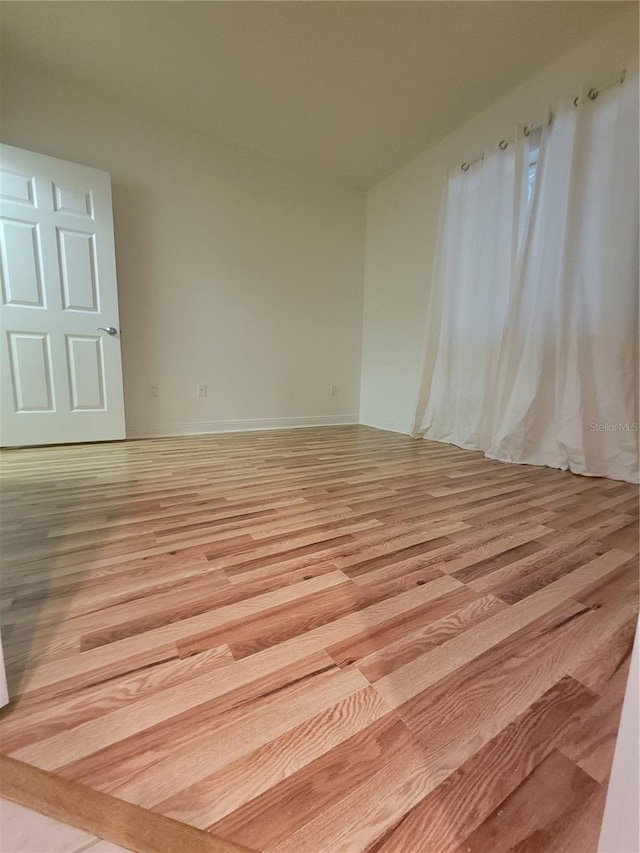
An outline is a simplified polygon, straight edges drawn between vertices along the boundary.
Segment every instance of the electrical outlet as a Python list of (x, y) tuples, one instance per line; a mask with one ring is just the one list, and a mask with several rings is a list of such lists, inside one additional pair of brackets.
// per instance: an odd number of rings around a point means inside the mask
[(206, 397), (207, 395), (207, 385), (205, 384), (198, 384), (197, 389), (197, 395), (200, 397)]
[(330, 396), (336, 396), (338, 392), (337, 386), (333, 384), (329, 386), (329, 392)]
[(158, 397), (159, 395), (159, 386), (156, 384), (152, 384), (150, 387), (150, 395), (153, 399), (153, 397)]

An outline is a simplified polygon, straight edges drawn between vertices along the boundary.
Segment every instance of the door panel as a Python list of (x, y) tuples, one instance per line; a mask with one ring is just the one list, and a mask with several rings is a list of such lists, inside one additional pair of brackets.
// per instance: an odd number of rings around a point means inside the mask
[(58, 251), (62, 289), (62, 305), (64, 310), (79, 310), (95, 312), (99, 310), (97, 297), (98, 287), (98, 278), (96, 265), (95, 244), (95, 234), (73, 231), (66, 229), (57, 229)]
[(2, 280), (3, 301), (5, 305), (22, 305), (32, 307), (44, 307), (42, 280), (43, 281), (41, 254), (38, 225), (31, 222), (3, 218), (0, 224), (0, 250), (2, 261), (0, 268)]
[(35, 202), (35, 185), (34, 178), (10, 172), (3, 169), (0, 172), (0, 198), (13, 202), (34, 206)]
[(106, 385), (104, 371), (104, 364), (101, 338), (89, 336), (67, 335), (68, 370), (70, 383), (71, 405), (73, 411), (103, 411), (106, 407)]
[(93, 201), (91, 192), (85, 192), (59, 186), (53, 183), (54, 197), (54, 211), (73, 214), (87, 218), (93, 218)]
[(0, 144), (0, 272), (2, 299), (0, 305), (0, 442), (3, 446), (92, 441), (125, 438), (121, 366), (120, 335), (108, 336), (98, 328), (112, 326), (119, 329), (110, 181), (108, 173)]
[(9, 338), (12, 387), (16, 412), (20, 413), (39, 412), (54, 412), (53, 385), (49, 336), (45, 333), (27, 333), (9, 332)]

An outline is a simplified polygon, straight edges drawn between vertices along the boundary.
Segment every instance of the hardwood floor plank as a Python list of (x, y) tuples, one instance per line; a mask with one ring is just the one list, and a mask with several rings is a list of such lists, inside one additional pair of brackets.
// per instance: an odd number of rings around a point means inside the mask
[(563, 602), (580, 594), (627, 563), (629, 559), (628, 553), (614, 550), (591, 561), (503, 612), (498, 613), (479, 625), (473, 627), (444, 645), (421, 656), (377, 682), (376, 688), (393, 708), (405, 702), (465, 663), (472, 660), (516, 631), (548, 613)]
[(140, 773), (117, 786), (116, 792), (124, 799), (151, 806), (198, 782), (218, 769), (237, 760), (267, 743), (369, 686), (366, 679), (354, 668), (347, 670), (331, 670), (316, 677), (302, 681), (291, 690), (277, 691), (269, 695), (254, 708), (251, 704), (239, 713), (231, 713), (229, 721), (219, 715), (214, 739), (208, 724), (192, 727), (188, 743), (183, 743), (179, 754), (167, 753), (165, 749), (156, 750), (152, 766), (146, 767), (144, 773)]
[(632, 618), (611, 636), (606, 638), (589, 659), (584, 661), (569, 672), (574, 678), (595, 692), (601, 695), (605, 693), (610, 682), (621, 669), (627, 670), (630, 662), (631, 653), (637, 625), (636, 619)]
[(369, 687), (353, 694), (293, 729), (271, 740), (263, 746), (222, 767), (219, 771), (187, 787), (174, 796), (157, 804), (155, 808), (163, 813), (201, 828), (206, 828), (247, 804), (323, 756), (330, 755), (335, 758), (335, 749), (389, 714), (388, 709), (374, 689)]
[(598, 784), (558, 751), (554, 751), (537, 766), (531, 773), (460, 846), (457, 850), (475, 853), (505, 853), (516, 850), (546, 850), (543, 840), (548, 827), (571, 820), (572, 814), (578, 810), (582, 803), (598, 791)]
[(591, 707), (582, 711), (575, 720), (574, 724), (559, 743), (560, 751), (598, 782), (603, 783), (608, 779), (611, 769), (623, 698), (627, 680), (627, 667), (618, 670), (615, 676), (609, 682), (603, 693)]
[(230, 650), (225, 644), (191, 656), (186, 660), (180, 657), (139, 669), (133, 673), (97, 685), (45, 700), (29, 701), (29, 694), (17, 700), (10, 714), (6, 713), (1, 722), (2, 750), (9, 754), (24, 745), (47, 738), (146, 697), (152, 696), (169, 687), (185, 683), (206, 671), (211, 671), (230, 664), (233, 660)]
[[(567, 552), (564, 548), (542, 548), (542, 552), (534, 556), (530, 555), (481, 576), (479, 580), (472, 578), (469, 585), (478, 591), (490, 592), (509, 604), (514, 604), (541, 589), (589, 560), (601, 555), (607, 551), (598, 544), (589, 542)], [(460, 573), (455, 575), (461, 579)]]
[(308, 595), (336, 584), (347, 583), (348, 579), (341, 571), (334, 572), (302, 582), (297, 590), (290, 587), (247, 599), (242, 599), (237, 603), (216, 609), (214, 616), (211, 612), (181, 620), (174, 625), (155, 627), (140, 636), (126, 638), (84, 652), (68, 662), (63, 671), (57, 663), (43, 665), (35, 670), (29, 680), (28, 689), (32, 691), (55, 685), (60, 689), (81, 683), (91, 683), (120, 673), (123, 667), (131, 667), (131, 662), (152, 654), (158, 647), (173, 646), (177, 640), (193, 637), (214, 627), (239, 623), (254, 614), (264, 612), (272, 608), (286, 608), (289, 602), (299, 599), (300, 595)]
[(566, 678), (560, 680), (494, 738), (452, 773), (412, 809), (375, 847), (376, 853), (399, 853), (410, 850), (431, 849), (444, 853), (458, 849), (458, 845), (483, 823), (499, 806), (529, 775), (550, 752), (577, 711), (592, 704), (596, 696), (572, 679)]
[(461, 634), (471, 627), (489, 618), (494, 613), (506, 609), (506, 605), (495, 597), (488, 595), (474, 600), (465, 606), (439, 619), (404, 636), (395, 642), (386, 644), (382, 649), (370, 653), (355, 662), (357, 667), (371, 683), (375, 683), (385, 676), (409, 662)]
[[(250, 846), (250, 838), (265, 851), (335, 850), (348, 849), (349, 844), (355, 849), (366, 849), (371, 835), (375, 837), (376, 831), (367, 818), (377, 809), (383, 808), (381, 802), (368, 802), (367, 792), (376, 789), (385, 797), (392, 797), (387, 802), (387, 810), (391, 811), (395, 786), (407, 771), (412, 774), (422, 765), (424, 754), (401, 721), (392, 714), (388, 714), (346, 742), (312, 762), (271, 789), (210, 827), (213, 832)], [(358, 793), (357, 798), (365, 807), (362, 811), (350, 808), (346, 803)], [(399, 796), (396, 801), (396, 809), (402, 800)], [(348, 830), (355, 828), (358, 835)], [(363, 829), (353, 826), (357, 822)]]
[(418, 738), (446, 754), (449, 768), (454, 761), (466, 760), (468, 748), (478, 749), (544, 693), (571, 668), (589, 657), (603, 639), (615, 633), (637, 608), (637, 603), (632, 603), (623, 608), (609, 607), (594, 612), (571, 603), (559, 607), (519, 631), (461, 668), (453, 669), (449, 675), (398, 707), (398, 712)]
[(574, 803), (573, 808), (565, 810), (555, 821), (521, 842), (514, 849), (516, 853), (537, 853), (542, 849), (551, 853), (574, 853), (574, 851), (597, 851), (598, 842), (606, 798), (606, 786), (600, 785)]
[(472, 451), (364, 427), (348, 426), (9, 450), (1, 454), (0, 491), (3, 555), (0, 612), (12, 701), (0, 714), (0, 743), (11, 796), (140, 851), (233, 850), (236, 842), (263, 853), (373, 853), (377, 851), (457, 851), (467, 844), (490, 849), (594, 851), (638, 608), (637, 537), (638, 489), (631, 485), (544, 468), (503, 464)]
[(371, 621), (370, 629), (363, 635), (351, 636), (327, 646), (326, 650), (339, 665), (348, 665), (393, 643), (400, 640), (413, 631), (423, 628), (444, 617), (449, 615), (464, 605), (477, 599), (477, 595), (463, 585), (458, 585), (449, 592), (427, 601), (411, 612), (407, 611), (403, 618), (390, 620), (381, 624), (375, 624)]
[(250, 696), (257, 695), (310, 674), (334, 666), (330, 657), (319, 654), (293, 657), (276, 648), (281, 666), (266, 669), (260, 664), (256, 666), (254, 659), (247, 659), (248, 666), (241, 670), (240, 666), (231, 669), (229, 676), (214, 683), (208, 674), (191, 679), (188, 691), (179, 684), (107, 714), (90, 720), (73, 729), (65, 731), (43, 740), (37, 740), (11, 754), (18, 759), (35, 763), (43, 769), (53, 769), (64, 766), (152, 728), (159, 734), (157, 728), (168, 721), (180, 722), (182, 715), (190, 715), (196, 708), (209, 715), (214, 708), (220, 713)]

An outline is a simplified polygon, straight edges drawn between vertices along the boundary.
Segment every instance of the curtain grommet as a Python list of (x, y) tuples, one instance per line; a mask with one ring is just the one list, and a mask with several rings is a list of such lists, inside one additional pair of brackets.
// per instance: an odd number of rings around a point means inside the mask
[(506, 150), (508, 146), (508, 141), (504, 140), (502, 140), (499, 142), (499, 146), (498, 146), (500, 150)]
[(470, 164), (466, 162), (464, 162), (461, 166), (461, 170), (464, 172), (466, 172), (469, 170)]
[(588, 91), (588, 98), (593, 101), (597, 99), (599, 93), (598, 89), (593, 88)]

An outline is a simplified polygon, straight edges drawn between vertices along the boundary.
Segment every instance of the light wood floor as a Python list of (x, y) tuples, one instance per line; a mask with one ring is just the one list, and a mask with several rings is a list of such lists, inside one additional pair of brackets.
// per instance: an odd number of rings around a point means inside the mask
[(6, 451), (3, 455), (3, 540), (2, 631), (14, 701), (0, 718), (3, 793), (134, 850), (185, 851), (245, 849), (275, 853), (443, 853), (447, 851), (595, 851), (627, 672), (638, 603), (638, 494), (629, 484), (486, 460), (480, 454), (359, 426)]

